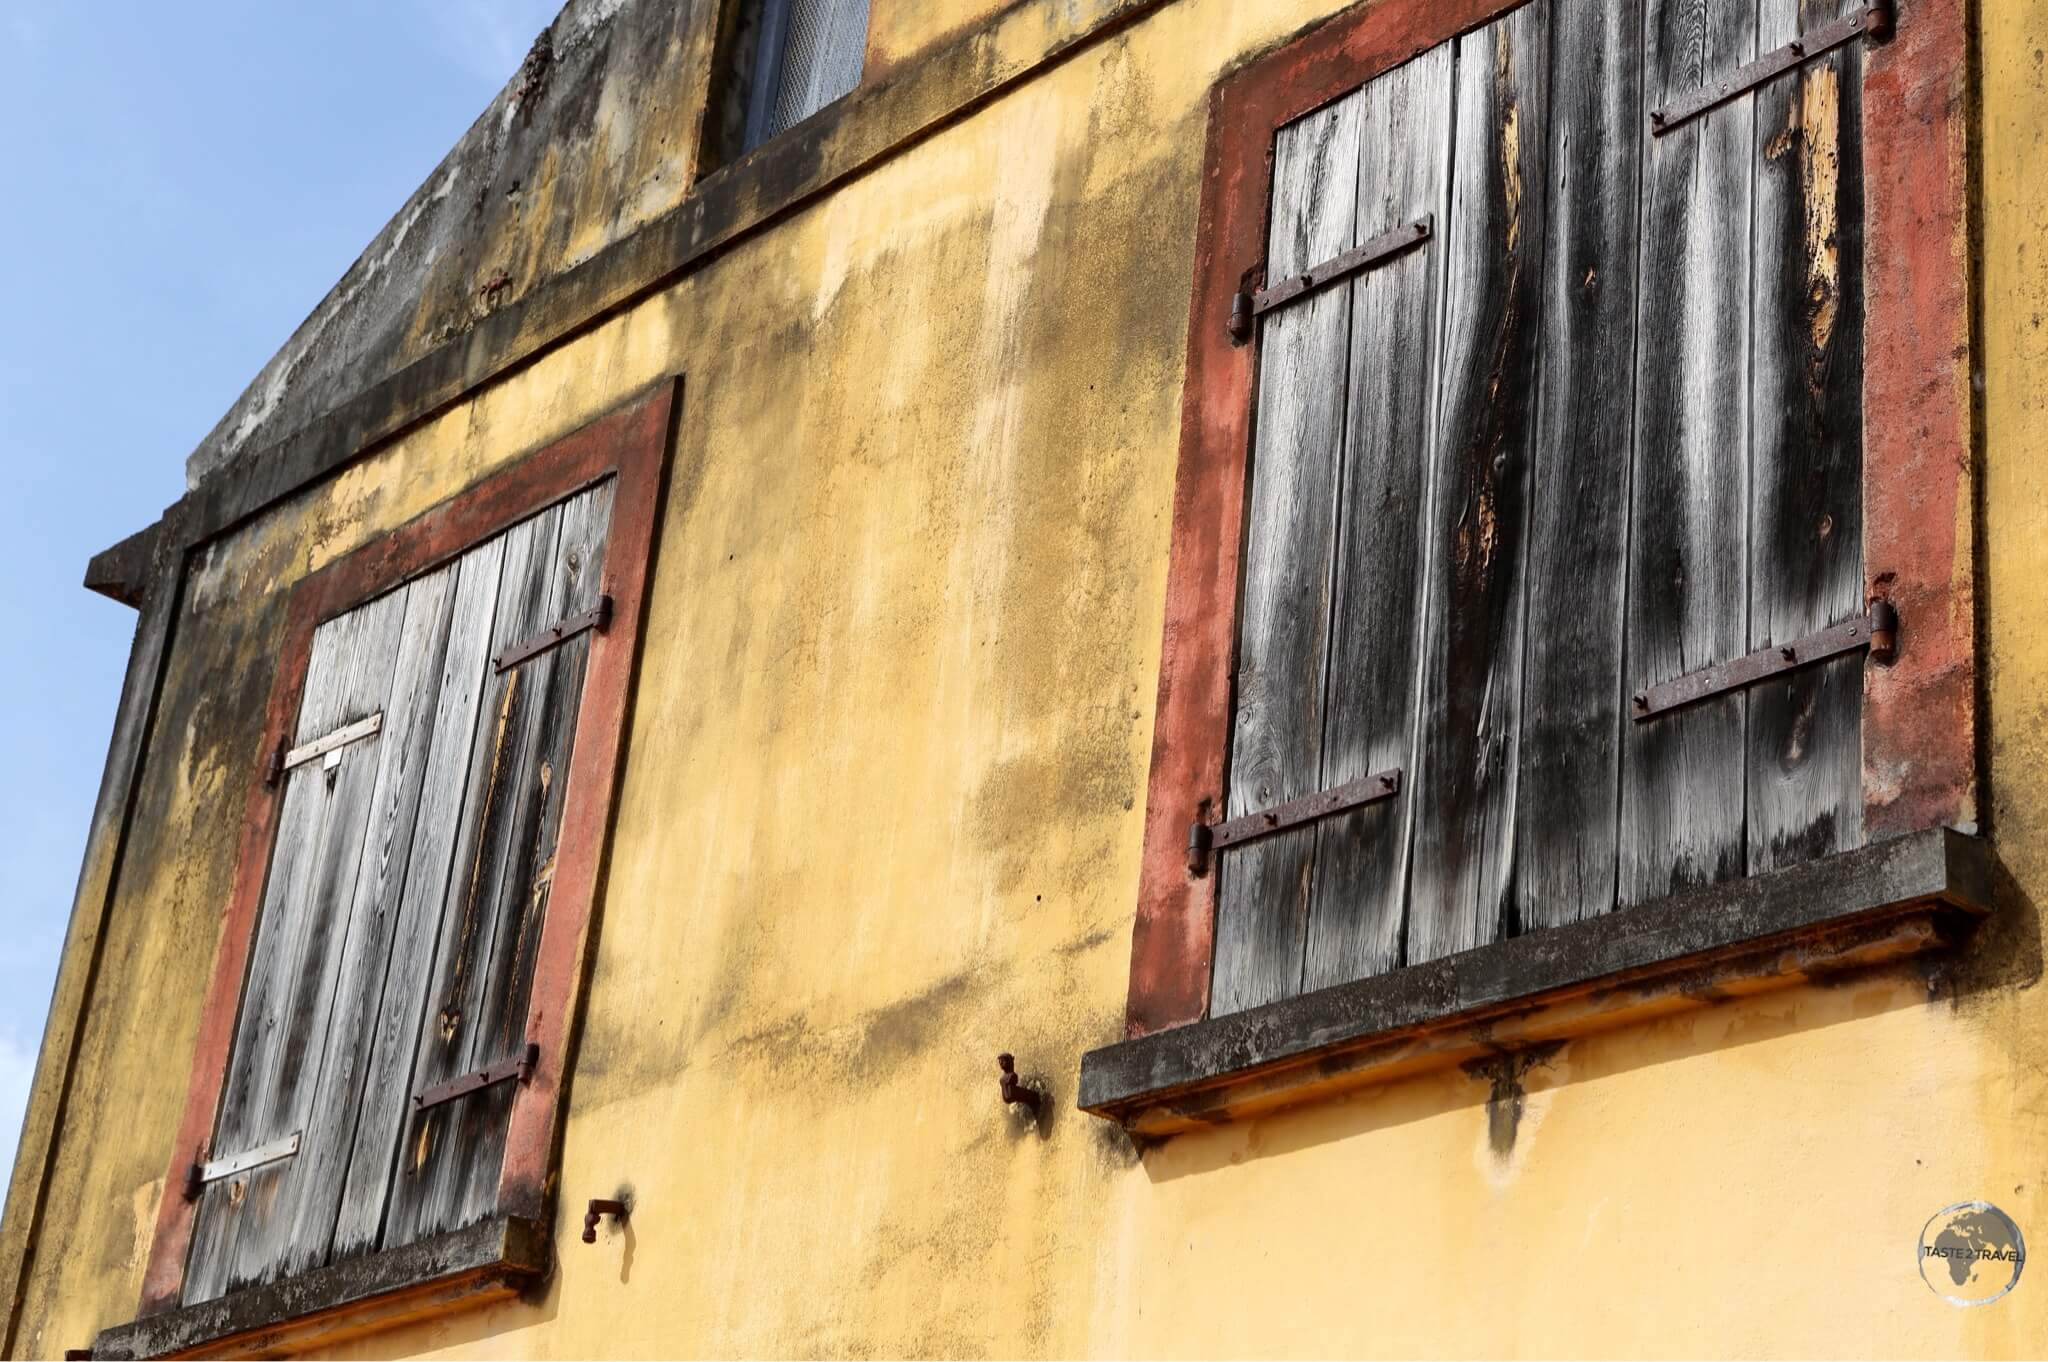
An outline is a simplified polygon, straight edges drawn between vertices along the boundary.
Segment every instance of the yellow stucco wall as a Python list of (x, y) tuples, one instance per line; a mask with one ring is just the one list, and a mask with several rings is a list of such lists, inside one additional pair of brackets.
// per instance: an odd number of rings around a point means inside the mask
[(1030, 0), (870, 0), (866, 78), (874, 78), (885, 74), (936, 44), (1002, 11)]
[[(1048, 73), (217, 546), (195, 571), (168, 686), (194, 699), (163, 715), (111, 933), (79, 1078), (16, 1349), (51, 1356), (132, 1315), (181, 1091), (219, 912), (253, 735), (215, 715), (181, 657), (239, 657), (257, 674), (281, 626), (276, 590), (671, 372), (687, 375), (682, 422), (560, 1176), (563, 1206), (631, 1188), (631, 1227), (585, 1247), (564, 1213), (546, 1294), (362, 1341), (355, 1354), (554, 1357), (624, 1354), (2032, 1354), (2048, 1349), (2048, 1282), (2038, 1269), (1997, 1306), (1958, 1311), (1920, 1284), (1913, 1245), (1942, 1204), (1982, 1196), (2048, 1237), (2048, 1023), (2036, 902), (2048, 897), (2048, 420), (2048, 189), (2037, 173), (2048, 116), (2048, 9), (2022, 0), (1980, 6), (1983, 522), (1991, 810), (2002, 860), (2000, 918), (1946, 986), (1908, 968), (1723, 1006), (1572, 1043), (1536, 1070), (1511, 1153), (1493, 1152), (1484, 1083), (1454, 1070), (1138, 1151), (1072, 1106), (1079, 1054), (1120, 1035), (1151, 724), (1206, 91), (1226, 64), (1338, 6), (1331, 0), (1182, 0)], [(1044, 1133), (1020, 1127), (996, 1101), (993, 1055), (1005, 1049), (1053, 1092)]]

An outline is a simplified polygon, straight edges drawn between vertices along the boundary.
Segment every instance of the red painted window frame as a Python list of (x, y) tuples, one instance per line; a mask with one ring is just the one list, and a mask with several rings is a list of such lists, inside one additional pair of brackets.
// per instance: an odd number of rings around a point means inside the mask
[[(1894, 36), (1866, 49), (1864, 105), (1866, 273), (1864, 522), (1869, 591), (1894, 602), (1902, 621), (1897, 663), (1865, 668), (1863, 779), (1866, 835), (1873, 840), (1940, 825), (1973, 827), (1976, 813), (1974, 584), (1971, 563), (1971, 424), (1968, 289), (1966, 16), (1962, 0), (1898, 0)], [(1126, 1019), (1130, 1038), (1201, 1020), (1209, 1007), (1216, 878), (1190, 876), (1185, 863), (1189, 822), (1222, 807), (1254, 371), (1254, 347), (1233, 344), (1225, 330), (1233, 299), (1263, 262), (1276, 130), (1442, 42), (1483, 25), (1526, 0), (1379, 0), (1347, 10), (1236, 71), (1213, 88), (1201, 193), (1159, 684)]]
[[(293, 730), (317, 626), (456, 557), (521, 520), (607, 477), (617, 477), (602, 589), (614, 602), (610, 626), (592, 634), (560, 832), (557, 864), (535, 963), (525, 1036), (540, 1044), (537, 1068), (513, 1099), (500, 1183), (498, 1214), (539, 1219), (545, 1212), (563, 1069), (613, 804), (658, 512), (672, 444), (671, 421), (680, 404), (679, 384), (669, 381), (305, 578), (290, 591), (284, 636), (264, 727), (267, 742)], [(283, 787), (264, 781), (261, 753), (247, 757), (252, 774), (238, 859), (145, 1278), (140, 1309), (145, 1316), (178, 1307), (197, 1207), (178, 1193), (188, 1168), (205, 1157), (224, 1083), (247, 964), (260, 909)]]

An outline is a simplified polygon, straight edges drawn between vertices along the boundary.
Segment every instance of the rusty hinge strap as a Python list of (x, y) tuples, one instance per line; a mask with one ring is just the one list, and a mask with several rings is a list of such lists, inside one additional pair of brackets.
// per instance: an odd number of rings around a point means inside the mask
[(603, 595), (594, 608), (566, 618), (538, 634), (506, 649), (494, 659), (494, 673), (500, 674), (585, 632), (593, 630), (601, 632), (608, 628), (612, 616), (613, 604), (610, 595)]
[(271, 759), (270, 769), (279, 774), (336, 753), (355, 741), (377, 736), (383, 729), (383, 711), (339, 727), (324, 737), (318, 737)]
[(1188, 861), (1190, 872), (1199, 875), (1207, 871), (1210, 853), (1287, 831), (1392, 796), (1399, 791), (1402, 771), (1396, 768), (1213, 825), (1197, 821), (1190, 826)]
[(1890, 602), (1873, 601), (1865, 618), (1843, 622), (1793, 642), (1764, 648), (1724, 663), (1712, 665), (1649, 688), (1633, 696), (1633, 717), (1639, 721), (1842, 654), (1868, 647), (1874, 660), (1889, 661), (1895, 652), (1898, 617)]
[[(1415, 221), (1381, 234), (1303, 273), (1287, 277), (1280, 282), (1251, 295), (1250, 311), (1253, 318), (1300, 299), (1344, 279), (1382, 263), (1426, 241), (1433, 231), (1433, 215), (1425, 215)], [(1237, 322), (1237, 310), (1234, 305), (1233, 325)]]
[(538, 1064), (539, 1044), (529, 1042), (519, 1057), (502, 1061), (473, 1072), (424, 1089), (414, 1095), (413, 1103), (415, 1110), (425, 1110), (508, 1081), (528, 1082)]
[(1875, 3), (1823, 26), (1743, 66), (1716, 83), (1679, 98), (1649, 114), (1651, 135), (1660, 137), (1688, 121), (1866, 33), (1873, 38), (1884, 38), (1891, 30), (1892, 12), (1888, 3)]
[(256, 1168), (294, 1157), (299, 1151), (303, 1132), (295, 1133), (234, 1155), (200, 1164), (192, 1164), (188, 1171), (184, 1190), (187, 1200), (195, 1199), (206, 1184), (226, 1179)]

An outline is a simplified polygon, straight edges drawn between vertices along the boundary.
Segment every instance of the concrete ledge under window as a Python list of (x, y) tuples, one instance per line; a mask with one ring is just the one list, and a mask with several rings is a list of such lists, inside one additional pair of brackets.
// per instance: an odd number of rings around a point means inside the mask
[(1139, 1135), (1159, 1136), (1240, 1119), (1337, 1092), (1505, 1051), (1578, 1036), (1657, 1015), (1895, 960), (1949, 945), (1990, 907), (1988, 846), (1979, 839), (1936, 828), (1798, 866), (1713, 886), (1235, 1014), (1167, 1030), (1094, 1050), (1083, 1057), (1078, 1105)]
[(461, 1308), (510, 1297), (547, 1273), (552, 1244), (544, 1225), (521, 1218), (497, 1218), (398, 1248), (341, 1262), (282, 1281), (241, 1290), (218, 1299), (157, 1314), (100, 1332), (90, 1351), (94, 1358), (213, 1357), (275, 1357), (330, 1349), (341, 1342)]

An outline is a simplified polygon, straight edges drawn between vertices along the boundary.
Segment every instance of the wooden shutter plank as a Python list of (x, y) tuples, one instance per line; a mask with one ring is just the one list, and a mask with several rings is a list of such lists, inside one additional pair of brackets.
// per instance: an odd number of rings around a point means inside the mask
[[(272, 1011), (271, 991), (279, 986), (293, 927), (271, 905), (301, 898), (324, 800), (314, 781), (289, 776), (280, 799), (262, 910), (258, 913), (242, 1000), (208, 1152), (227, 1157), (253, 1146), (252, 1091), (263, 1062), (264, 1033), (257, 1020)], [(232, 1180), (209, 1185), (201, 1191), (180, 1297), (186, 1304), (211, 1299), (223, 1293), (240, 1224), (239, 1207), (243, 1189)], [(313, 736), (332, 727), (341, 705), (340, 672), (362, 626), (360, 618), (345, 616), (318, 627), (311, 644), (295, 738)]]
[[(1861, 546), (1862, 219), (1860, 86), (1863, 44), (1855, 41), (1756, 92), (1753, 452), (1749, 646), (1784, 644), (1859, 614), (1863, 605)], [(1755, 686), (1748, 691), (1747, 813), (1750, 874), (1862, 845), (1861, 721), (1863, 656), (1851, 653)], [(1845, 13), (1840, 0), (1762, 0), (1758, 44), (1765, 49), (1781, 46)]]
[(1414, 837), (1405, 957), (1414, 964), (1489, 942), (1511, 924), (1522, 661), (1523, 592), (1547, 180), (1549, 6), (1533, 3), (1460, 40), (1452, 209), (1445, 241), (1447, 283), (1438, 435), (1433, 463), (1418, 733), (1412, 785)]
[[(1326, 789), (1378, 771), (1409, 767), (1413, 725), (1422, 520), (1432, 428), (1454, 69), (1454, 47), (1446, 42), (1364, 88), (1355, 234), (1363, 240), (1397, 223), (1435, 214), (1439, 229), (1429, 243), (1354, 280), (1341, 509), (1321, 780)], [(1399, 964), (1411, 802), (1405, 790), (1400, 796), (1324, 822), (1316, 830), (1315, 874), (1302, 987), (1309, 990), (1383, 971)]]
[[(1349, 287), (1325, 290), (1266, 317), (1259, 343), (1258, 407), (1247, 512), (1243, 590), (1227, 812), (1233, 818), (1316, 790), (1320, 778), (1323, 698), (1338, 485), (1342, 455), (1350, 298)], [(1211, 1011), (1222, 1016), (1299, 991), (1316, 830), (1306, 827), (1248, 845), (1221, 858)], [(1354, 245), (1362, 101), (1356, 94), (1281, 129), (1277, 136), (1267, 278), (1304, 271)]]
[[(342, 1138), (340, 1130), (313, 1128), (312, 1110), (325, 1058), (335, 992), (346, 948), (349, 909), (363, 859), (375, 781), (389, 739), (380, 737), (341, 749), (339, 767), (308, 766), (290, 778), (324, 784), (329, 807), (308, 895), (303, 904), (304, 939), (290, 1001), (276, 1027), (284, 1039), (269, 1089), (270, 1105), (264, 1139), (303, 1131), (300, 1155), (250, 1173), (230, 1288), (272, 1280), (279, 1274), (291, 1225), (292, 1189), (302, 1159), (315, 1147)], [(393, 592), (358, 609), (364, 617), (364, 632), (349, 673), (351, 694), (344, 721), (368, 712), (387, 711), (410, 589)]]
[[(523, 1049), (534, 963), (551, 887), (577, 719), (592, 635), (585, 633), (559, 647), (550, 666), (537, 675), (531, 762), (521, 801), (508, 809), (499, 862), (497, 908), (484, 976), (485, 988), (465, 1072), (520, 1055)], [(515, 1084), (499, 1084), (466, 1100), (469, 1109), (448, 1152), (459, 1187), (450, 1227), (470, 1223), (494, 1211)], [(559, 620), (594, 608), (600, 595), (614, 484), (607, 481), (564, 504), (553, 572), (551, 615)]]
[(1561, 925), (1612, 909), (1615, 899), (1620, 768), (1626, 698), (1621, 694), (1631, 443), (1634, 397), (1643, 38), (1640, 0), (1573, 0), (1552, 5), (1553, 79), (1548, 144), (1551, 169), (1538, 351), (1541, 371), (1537, 434), (1532, 453), (1523, 705), (1516, 801), (1516, 905), (1524, 929)]
[[(335, 928), (356, 879), (381, 739), (339, 748), (340, 763), (331, 772), (311, 764), (290, 772), (271, 871), (212, 1152), (220, 1157), (303, 1130), (314, 1089), (344, 934)], [(299, 744), (385, 708), (395, 666), (404, 602), (402, 590), (380, 598), (317, 630), (295, 742)], [(189, 1304), (264, 1278), (275, 1266), (275, 1224), (290, 1159), (205, 1188), (183, 1293)]]
[[(469, 750), (456, 850), (440, 910), (435, 963), (406, 1099), (386, 1097), (410, 1107), (409, 1093), (464, 1072), (470, 1032), (480, 1003), (482, 952), (488, 940), (488, 866), (483, 858), (489, 841), (481, 832), (492, 816), (492, 801), (503, 799), (520, 757), (518, 720), (533, 669), (548, 665), (553, 654), (545, 654), (530, 664), (486, 679)], [(452, 1103), (411, 1117), (389, 1194), (381, 1247), (398, 1247), (442, 1226), (448, 1195), (443, 1161), (437, 1156), (464, 1104)], [(490, 655), (530, 636), (548, 622), (550, 570), (560, 523), (560, 507), (551, 507), (506, 532)]]
[[(1744, 97), (1656, 139), (1641, 130), (1645, 159), (1629, 579), (1627, 673), (1631, 692), (1746, 651), (1750, 265), (1754, 100)], [(1744, 696), (1734, 693), (1628, 728), (1625, 740), (1618, 893), (1624, 905), (1737, 876), (1744, 871)], [(1754, 0), (1655, 0), (1647, 10), (1645, 96), (1651, 108), (1712, 82), (1756, 55)]]
[(346, 939), (328, 1029), (328, 1045), (307, 1121), (308, 1144), (283, 1178), (290, 1211), (278, 1250), (281, 1276), (321, 1265), (327, 1260), (375, 1037), (379, 1005), (403, 913), (402, 891), (415, 837), (456, 594), (458, 570), (453, 564), (412, 582), (406, 589), (405, 615), (395, 674), (386, 711), (361, 867), (347, 908)]
[(448, 640), (435, 683), (436, 702), (411, 850), (396, 911), (389, 967), (376, 1008), (375, 1031), (336, 1218), (331, 1255), (338, 1260), (377, 1246), (402, 1136), (410, 1113), (411, 1080), (463, 805), (464, 788), (490, 654), (506, 541), (503, 534), (464, 555), (458, 563)]

